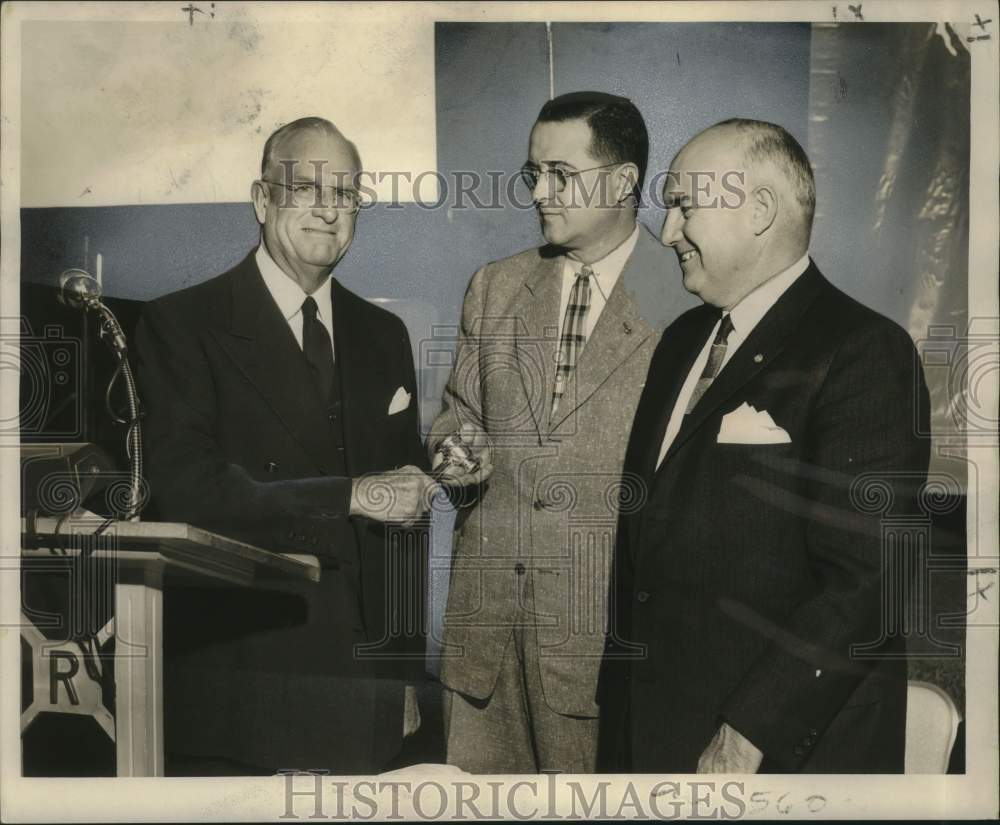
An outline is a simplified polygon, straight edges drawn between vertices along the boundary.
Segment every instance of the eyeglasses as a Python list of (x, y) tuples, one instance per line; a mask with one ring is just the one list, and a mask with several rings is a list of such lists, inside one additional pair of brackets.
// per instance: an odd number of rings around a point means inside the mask
[(312, 183), (298, 182), (287, 184), (261, 178), (262, 182), (282, 187), (290, 191), (292, 203), (297, 207), (304, 208), (331, 208), (354, 215), (359, 211), (361, 204), (361, 198), (358, 192), (334, 186), (323, 186)]
[(539, 179), (543, 176), (554, 176), (555, 192), (564, 192), (568, 181), (585, 172), (609, 168), (619, 165), (623, 162), (614, 162), (598, 166), (577, 170), (571, 170), (557, 166), (544, 170), (534, 166), (524, 166), (520, 171), (521, 180), (533, 191), (536, 187)]

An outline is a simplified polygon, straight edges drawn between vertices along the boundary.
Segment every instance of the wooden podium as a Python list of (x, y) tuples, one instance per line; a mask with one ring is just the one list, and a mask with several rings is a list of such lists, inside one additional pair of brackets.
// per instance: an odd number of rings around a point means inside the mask
[[(164, 770), (163, 713), (163, 597), (172, 582), (250, 586), (270, 578), (299, 578), (318, 582), (321, 568), (314, 556), (277, 554), (181, 523), (113, 521), (97, 534), (105, 520), (87, 513), (83, 516), (41, 517), (31, 521), (22, 518), (22, 563), (26, 567), (85, 556), (97, 562), (110, 562), (115, 576), (113, 633), (117, 641), (114, 660), (115, 710), (113, 723), (107, 710), (98, 721), (115, 740), (118, 776), (163, 776)], [(29, 619), (25, 618), (25, 637), (34, 634), (35, 700), (22, 715), (22, 732), (41, 711), (48, 710), (59, 689), (37, 685), (46, 672), (41, 663), (60, 643), (46, 641)], [(55, 665), (50, 664), (48, 673), (56, 674)], [(64, 682), (71, 673), (59, 676)]]

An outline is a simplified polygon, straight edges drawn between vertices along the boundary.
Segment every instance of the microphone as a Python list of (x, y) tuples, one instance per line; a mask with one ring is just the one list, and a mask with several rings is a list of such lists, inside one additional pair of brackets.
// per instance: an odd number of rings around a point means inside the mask
[(100, 283), (84, 269), (72, 268), (63, 272), (59, 277), (60, 288), (57, 297), (60, 303), (68, 307), (85, 312), (89, 310), (97, 312), (102, 318), (101, 334), (108, 339), (109, 344), (116, 353), (123, 356), (127, 351), (127, 342), (124, 332), (113, 313), (102, 302), (102, 288)]
[[(144, 504), (142, 471), (142, 453), (140, 401), (134, 377), (127, 358), (127, 343), (125, 334), (115, 315), (102, 301), (102, 289), (100, 281), (83, 269), (73, 268), (63, 272), (59, 277), (58, 301), (65, 306), (84, 312), (93, 311), (101, 318), (100, 337), (107, 342), (117, 357), (118, 364), (109, 382), (105, 395), (105, 404), (114, 421), (128, 426), (126, 437), (126, 451), (130, 459), (130, 482), (128, 502), (122, 518), (126, 520), (138, 520), (140, 510)], [(121, 418), (110, 407), (110, 393), (120, 375), (124, 380), (129, 412), (128, 420)], [(98, 273), (100, 273), (100, 255), (98, 255)]]
[(102, 296), (102, 288), (96, 279), (84, 270), (74, 268), (65, 271), (59, 277), (60, 291), (57, 297), (60, 303), (71, 308), (84, 310), (94, 308), (99, 303)]

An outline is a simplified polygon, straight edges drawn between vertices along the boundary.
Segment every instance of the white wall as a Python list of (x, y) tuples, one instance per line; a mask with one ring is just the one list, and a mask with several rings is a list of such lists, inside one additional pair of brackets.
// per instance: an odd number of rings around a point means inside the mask
[[(430, 21), (333, 4), (317, 4), (296, 15), (283, 8), (282, 19), (274, 19), (259, 7), (254, 13), (226, 8), (210, 19), (210, 4), (199, 4), (209, 12), (194, 15), (193, 23), (171, 7), (173, 21), (27, 21), (22, 28), (22, 207), (239, 202), (249, 200), (249, 183), (258, 168), (263, 141), (278, 125), (311, 113), (329, 118), (362, 149), (366, 169), (416, 173), (436, 168), (433, 25)], [(404, 187), (400, 200), (413, 200)]]

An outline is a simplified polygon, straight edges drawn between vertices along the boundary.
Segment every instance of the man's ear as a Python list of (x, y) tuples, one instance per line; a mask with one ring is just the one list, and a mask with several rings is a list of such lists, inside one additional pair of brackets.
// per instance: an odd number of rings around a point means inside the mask
[(625, 202), (635, 194), (638, 177), (638, 167), (633, 163), (624, 163), (619, 168), (616, 175), (616, 180), (615, 202), (618, 204)]
[(778, 200), (776, 191), (772, 186), (764, 184), (754, 188), (750, 194), (751, 220), (755, 235), (761, 235), (771, 227), (777, 217), (778, 209)]
[(255, 180), (251, 187), (251, 197), (255, 214), (259, 224), (263, 225), (265, 221), (266, 209), (268, 201), (268, 195), (266, 186), (261, 180)]

